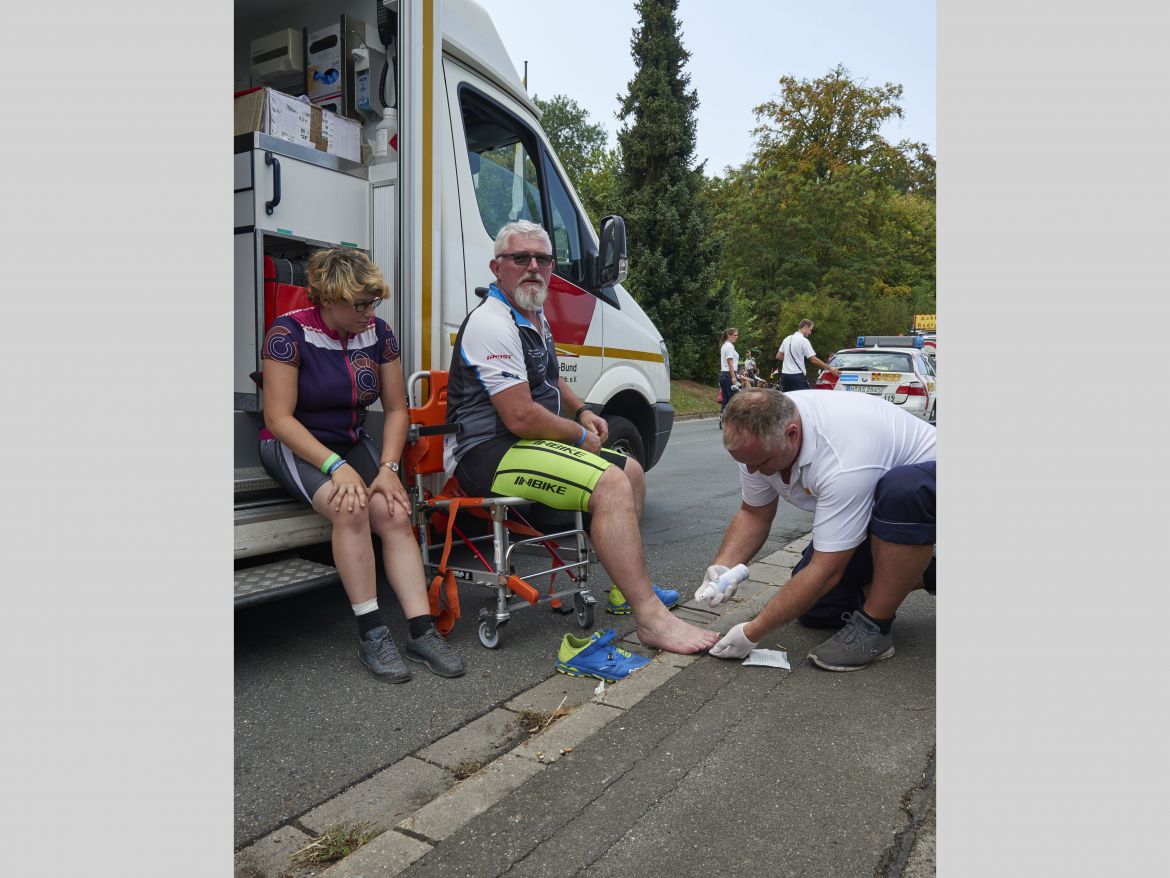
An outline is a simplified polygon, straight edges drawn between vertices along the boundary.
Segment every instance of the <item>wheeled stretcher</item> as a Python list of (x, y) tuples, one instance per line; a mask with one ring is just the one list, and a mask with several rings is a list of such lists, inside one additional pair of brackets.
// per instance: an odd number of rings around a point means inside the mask
[[(410, 422), (403, 464), (426, 576), (430, 577), (429, 596), (439, 632), (446, 635), (460, 615), (458, 585), (467, 582), (494, 590), (494, 601), (479, 611), (477, 632), (481, 645), (492, 650), (500, 645), (502, 629), (515, 610), (544, 605), (564, 614), (575, 613), (580, 628), (593, 627), (595, 600), (587, 585), (590, 568), (591, 548), (580, 511), (574, 513), (569, 528), (553, 532), (539, 532), (523, 515), (538, 503), (519, 497), (466, 497), (453, 477), (444, 482), (443, 435), (458, 432), (459, 426), (445, 424), (448, 372), (435, 370), (413, 373), (407, 382)], [(549, 564), (534, 572), (517, 573), (516, 554), (547, 556)], [(458, 566), (448, 563), (455, 544), (467, 547), (479, 566)], [(489, 533), (478, 533), (484, 526), (470, 527), (474, 518), (490, 523)], [(531, 581), (546, 578), (544, 594)], [(557, 575), (565, 574), (563, 588), (555, 588)], [(415, 403), (425, 384), (426, 400)], [(491, 561), (481, 548), (490, 550)]]

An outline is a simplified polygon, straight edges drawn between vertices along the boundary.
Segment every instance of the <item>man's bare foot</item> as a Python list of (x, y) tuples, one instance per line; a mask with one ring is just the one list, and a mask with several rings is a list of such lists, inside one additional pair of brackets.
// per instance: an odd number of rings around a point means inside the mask
[(701, 629), (673, 616), (663, 608), (661, 613), (653, 613), (651, 619), (640, 619), (635, 613), (636, 632), (641, 643), (646, 646), (680, 654), (690, 654), (706, 651), (722, 637), (718, 632)]

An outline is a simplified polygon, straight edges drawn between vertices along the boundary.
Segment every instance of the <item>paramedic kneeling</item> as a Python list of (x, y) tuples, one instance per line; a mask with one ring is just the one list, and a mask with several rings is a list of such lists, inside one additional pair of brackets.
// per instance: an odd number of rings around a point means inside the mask
[[(742, 503), (727, 530), (706, 579), (714, 579), (732, 565), (749, 562), (767, 538), (780, 498), (814, 513), (812, 541), (790, 579), (751, 621), (734, 626), (709, 652), (721, 658), (744, 658), (768, 632), (796, 618), (809, 627), (844, 627), (809, 653), (809, 659), (824, 669), (849, 672), (894, 655), (892, 626), (897, 608), (912, 590), (922, 587), (934, 594), (935, 490), (935, 427), (882, 400), (864, 394), (817, 392), (786, 394), (767, 389), (749, 389), (738, 393), (724, 413), (724, 445), (740, 466)], [(708, 601), (712, 607), (734, 594), (734, 587)]]
[(445, 438), (445, 468), (471, 496), (520, 496), (561, 510), (578, 510), (591, 514), (590, 536), (601, 563), (622, 589), (610, 591), (611, 610), (633, 613), (640, 641), (648, 646), (679, 653), (696, 653), (710, 648), (719, 636), (671, 616), (665, 602), (678, 603), (678, 593), (652, 587), (645, 566), (639, 527), (645, 488), (644, 474), (637, 461), (601, 448), (608, 434), (607, 422), (589, 409), (560, 376), (553, 337), (543, 310), (554, 260), (549, 237), (541, 226), (522, 220), (506, 224), (496, 237), (490, 268), (496, 279), (481, 303), (467, 315), (456, 337), (448, 381), (447, 422), (462, 424), (462, 433)]

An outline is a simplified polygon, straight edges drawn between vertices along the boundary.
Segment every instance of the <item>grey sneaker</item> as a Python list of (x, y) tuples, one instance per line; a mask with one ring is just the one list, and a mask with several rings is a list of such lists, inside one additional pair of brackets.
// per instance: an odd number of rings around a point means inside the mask
[(829, 639), (813, 649), (808, 655), (809, 659), (821, 668), (833, 671), (853, 671), (861, 669), (873, 663), (893, 656), (895, 652), (892, 633), (882, 634), (879, 627), (860, 612), (847, 612), (841, 616), (848, 623)]
[(359, 659), (373, 673), (383, 680), (398, 683), (411, 679), (411, 672), (402, 659), (386, 626), (379, 626), (367, 632), (366, 636), (359, 639)]
[(425, 665), (436, 674), (446, 677), (459, 677), (465, 672), (463, 661), (444, 638), (442, 638), (433, 627), (419, 638), (408, 638), (404, 648), (405, 659)]

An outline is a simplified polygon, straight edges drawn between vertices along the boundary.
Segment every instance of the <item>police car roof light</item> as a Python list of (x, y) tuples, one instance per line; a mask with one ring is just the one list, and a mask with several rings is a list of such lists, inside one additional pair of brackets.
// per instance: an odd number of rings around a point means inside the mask
[(924, 338), (920, 336), (857, 336), (856, 347), (878, 346), (923, 348)]

